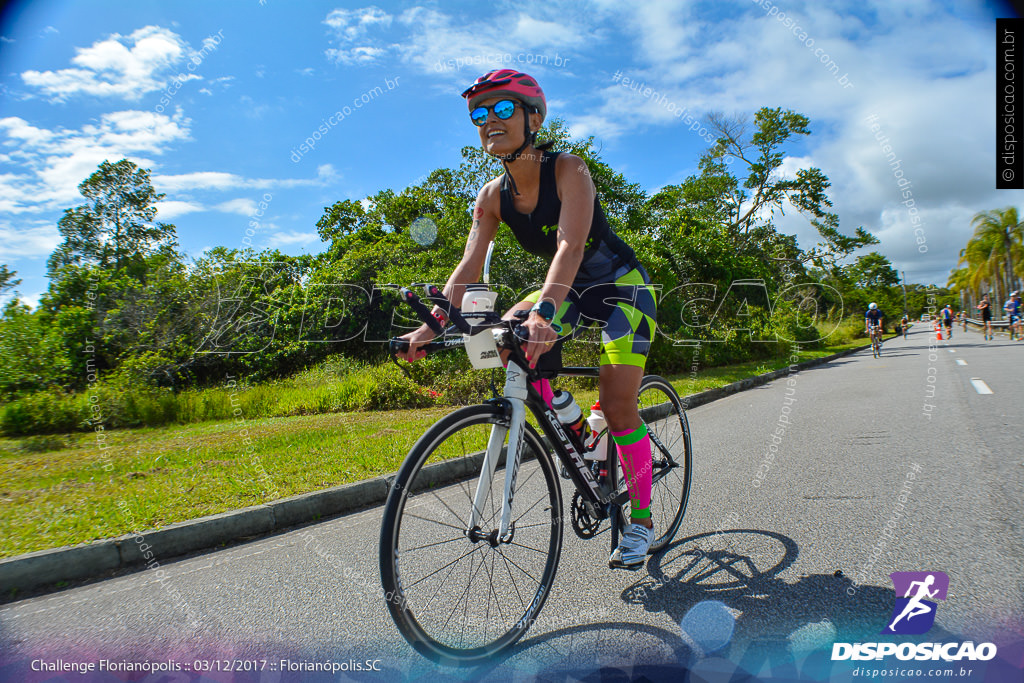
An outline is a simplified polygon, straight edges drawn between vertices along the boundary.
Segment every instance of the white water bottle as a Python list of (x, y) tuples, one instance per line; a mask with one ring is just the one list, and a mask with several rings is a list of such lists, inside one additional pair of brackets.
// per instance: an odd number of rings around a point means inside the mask
[(585, 445), (584, 460), (605, 461), (607, 456), (606, 439), (607, 435), (602, 433), (606, 428), (606, 422), (598, 400), (591, 408), (587, 421), (591, 432), (590, 437)]
[(555, 411), (559, 420), (568, 430), (573, 432), (579, 439), (581, 443), (586, 441), (587, 435), (587, 424), (583, 419), (581, 410), (569, 392), (559, 390), (555, 392), (550, 405)]

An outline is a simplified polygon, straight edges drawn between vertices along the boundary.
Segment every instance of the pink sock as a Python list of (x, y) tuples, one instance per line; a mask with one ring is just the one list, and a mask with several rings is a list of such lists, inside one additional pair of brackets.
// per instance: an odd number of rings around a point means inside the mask
[(549, 380), (545, 378), (531, 383), (533, 388), (540, 393), (545, 403), (549, 408), (552, 406), (553, 392)]
[(641, 425), (638, 429), (619, 432), (611, 431), (613, 440), (616, 444), (630, 496), (631, 506), (631, 518), (650, 518), (650, 510), (653, 468), (651, 442), (645, 425)]

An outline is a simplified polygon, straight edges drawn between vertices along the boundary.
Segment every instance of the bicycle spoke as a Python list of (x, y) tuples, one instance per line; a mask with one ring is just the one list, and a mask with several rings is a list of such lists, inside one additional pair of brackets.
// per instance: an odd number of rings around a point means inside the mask
[[(469, 593), (472, 582), (476, 575), (485, 564), (481, 558), (481, 562), (474, 573), (470, 577), (466, 584), (466, 588), (461, 593), (458, 601), (453, 607), (452, 611), (449, 615), (443, 626), (445, 628), (458, 608), (463, 596), (466, 598), (464, 613), (468, 615), (469, 611)], [(465, 633), (465, 622), (461, 633), (463, 637)], [(473, 566), (471, 560), (471, 573)]]
[(407, 590), (418, 584), (429, 577), (434, 575), (465, 558), (487, 546), (478, 545), (478, 546), (436, 570), (424, 576), (407, 586)]
[(536, 500), (532, 505), (523, 512), (523, 514), (516, 518), (514, 521), (517, 521), (521, 519), (532, 510), (540, 503), (546, 499), (543, 495)]
[(455, 529), (461, 533), (465, 534), (465, 527), (461, 528), (438, 520), (430, 519), (407, 512), (405, 514), (406, 517), (410, 517), (424, 521)]
[(431, 491), (433, 497), (437, 499), (445, 509), (452, 513), (452, 514), (459, 522), (463, 524), (463, 528), (468, 528), (468, 523), (463, 519), (442, 500), (436, 491)]
[(511, 545), (524, 548), (538, 553), (546, 556), (546, 551), (545, 551), (512, 541), (507, 545)]
[(510, 558), (507, 558), (499, 547), (498, 552), (510, 563), (532, 579), (539, 585), (540, 581), (534, 576), (529, 572), (522, 568), (520, 565)]
[(526, 607), (526, 603), (521, 594), (518, 586), (508, 566), (510, 561), (501, 553), (499, 552), (495, 554), (501, 558), (504, 563), (505, 568), (511, 582), (522, 607), (524, 610)]
[(446, 540), (414, 547), (410, 548), (403, 548), (401, 552), (408, 552), (441, 545), (458, 541), (463, 540), (468, 540), (465, 536), (453, 538)]

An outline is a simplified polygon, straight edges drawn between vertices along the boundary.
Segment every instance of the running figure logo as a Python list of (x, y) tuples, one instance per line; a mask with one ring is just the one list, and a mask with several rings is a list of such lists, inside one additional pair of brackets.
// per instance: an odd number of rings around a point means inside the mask
[(881, 634), (916, 635), (926, 633), (933, 626), (938, 604), (933, 599), (946, 600), (950, 578), (943, 572), (937, 571), (929, 572), (895, 572), (890, 575), (897, 595), (891, 621)]

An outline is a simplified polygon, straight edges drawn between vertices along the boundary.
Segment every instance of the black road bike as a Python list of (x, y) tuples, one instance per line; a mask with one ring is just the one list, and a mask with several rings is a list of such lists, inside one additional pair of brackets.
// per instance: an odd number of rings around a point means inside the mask
[[(434, 424), (415, 443), (392, 481), (383, 516), (379, 550), (380, 572), (387, 607), (402, 636), (420, 653), (436, 662), (474, 664), (502, 652), (517, 642), (536, 620), (551, 588), (559, 562), (566, 520), (581, 539), (593, 538), (607, 521), (612, 550), (618, 545), (620, 532), (629, 521), (629, 496), (609, 434), (600, 439), (605, 459), (587, 459), (578, 434), (564, 427), (530, 382), (565, 375), (598, 377), (598, 367), (561, 367), (559, 344), (543, 356), (532, 371), (523, 354), (522, 318), (503, 321), (496, 312), (453, 306), (435, 285), (425, 285), (426, 298), (441, 307), (460, 334), (448, 334), (422, 348), (428, 353), (459, 347), (465, 349), (476, 367), (502, 368), (499, 351), (509, 350), (503, 394), (480, 404), (459, 409)], [(658, 376), (644, 376), (639, 392), (639, 408), (653, 444), (651, 513), (657, 536), (649, 553), (665, 549), (680, 528), (688, 500), (692, 463), (690, 431), (683, 403), (669, 382)], [(401, 288), (404, 299), (437, 334), (445, 332), (413, 290)], [(556, 459), (574, 488), (566, 517)], [(404, 340), (392, 339), (391, 354), (408, 348)], [(470, 285), (469, 290), (486, 298), (487, 285)], [(531, 412), (539, 430), (527, 421), (526, 410)]]

